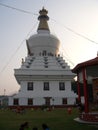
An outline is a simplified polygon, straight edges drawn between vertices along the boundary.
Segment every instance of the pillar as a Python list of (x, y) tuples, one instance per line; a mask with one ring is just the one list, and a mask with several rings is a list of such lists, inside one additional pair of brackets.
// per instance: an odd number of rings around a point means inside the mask
[(81, 102), (81, 97), (80, 88), (79, 77), (79, 73), (77, 73), (77, 82), (78, 94), (78, 101)]
[(89, 112), (88, 99), (88, 93), (87, 86), (86, 73), (86, 68), (84, 68), (82, 69), (83, 81), (84, 93), (84, 98), (85, 102), (84, 106), (85, 104), (85, 113), (88, 113)]

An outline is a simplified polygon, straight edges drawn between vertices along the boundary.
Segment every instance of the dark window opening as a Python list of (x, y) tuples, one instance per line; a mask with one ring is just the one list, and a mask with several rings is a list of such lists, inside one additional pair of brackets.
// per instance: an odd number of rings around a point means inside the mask
[(44, 82), (44, 90), (49, 90), (49, 82)]
[(63, 98), (62, 100), (62, 104), (67, 104), (67, 98)]
[(33, 100), (34, 99), (30, 98), (28, 100), (28, 105), (33, 105)]
[(65, 90), (65, 83), (64, 82), (60, 82), (59, 85), (59, 90)]
[(27, 89), (28, 90), (33, 90), (33, 82), (28, 82)]
[(13, 99), (13, 105), (19, 105), (19, 99), (17, 98), (15, 99)]

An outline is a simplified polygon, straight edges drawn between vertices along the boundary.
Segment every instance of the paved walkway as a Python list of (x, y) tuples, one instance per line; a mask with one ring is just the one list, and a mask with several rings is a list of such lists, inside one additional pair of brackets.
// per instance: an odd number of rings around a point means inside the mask
[(80, 123), (89, 124), (93, 125), (97, 125), (98, 128), (98, 122), (92, 122), (84, 121), (79, 118), (75, 118), (74, 120)]

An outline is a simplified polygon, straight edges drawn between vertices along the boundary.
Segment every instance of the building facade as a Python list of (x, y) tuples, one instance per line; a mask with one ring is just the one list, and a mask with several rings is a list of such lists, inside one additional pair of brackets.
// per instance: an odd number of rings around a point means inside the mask
[(49, 18), (47, 15), (48, 11), (47, 10), (43, 8), (43, 9), (39, 11), (40, 16), (39, 14), (38, 21), (39, 19), (39, 25), (37, 30), (37, 34), (32, 35), (26, 42), (27, 46), (28, 54), (26, 58), (22, 60), (22, 64), (20, 68), (14, 70), (14, 74), (17, 81), (20, 86), (20, 89), (18, 93), (14, 95), (9, 97), (9, 106), (12, 107), (16, 106), (31, 107), (38, 107), (43, 105), (54, 106), (61, 106), (72, 105), (76, 102), (77, 94), (74, 93), (71, 89), (71, 82), (75, 76), (75, 74), (71, 72), (70, 68), (63, 58), (63, 57), (60, 56), (59, 51), (60, 42), (58, 38), (50, 33), (50, 30), (48, 26), (48, 22)]

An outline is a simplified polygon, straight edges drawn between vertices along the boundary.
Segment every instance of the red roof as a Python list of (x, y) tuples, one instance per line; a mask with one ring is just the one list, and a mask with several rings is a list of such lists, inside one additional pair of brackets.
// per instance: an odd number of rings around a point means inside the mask
[(73, 69), (72, 72), (76, 73), (77, 71), (84, 67), (96, 65), (98, 65), (98, 55), (96, 58), (86, 61), (76, 65)]

